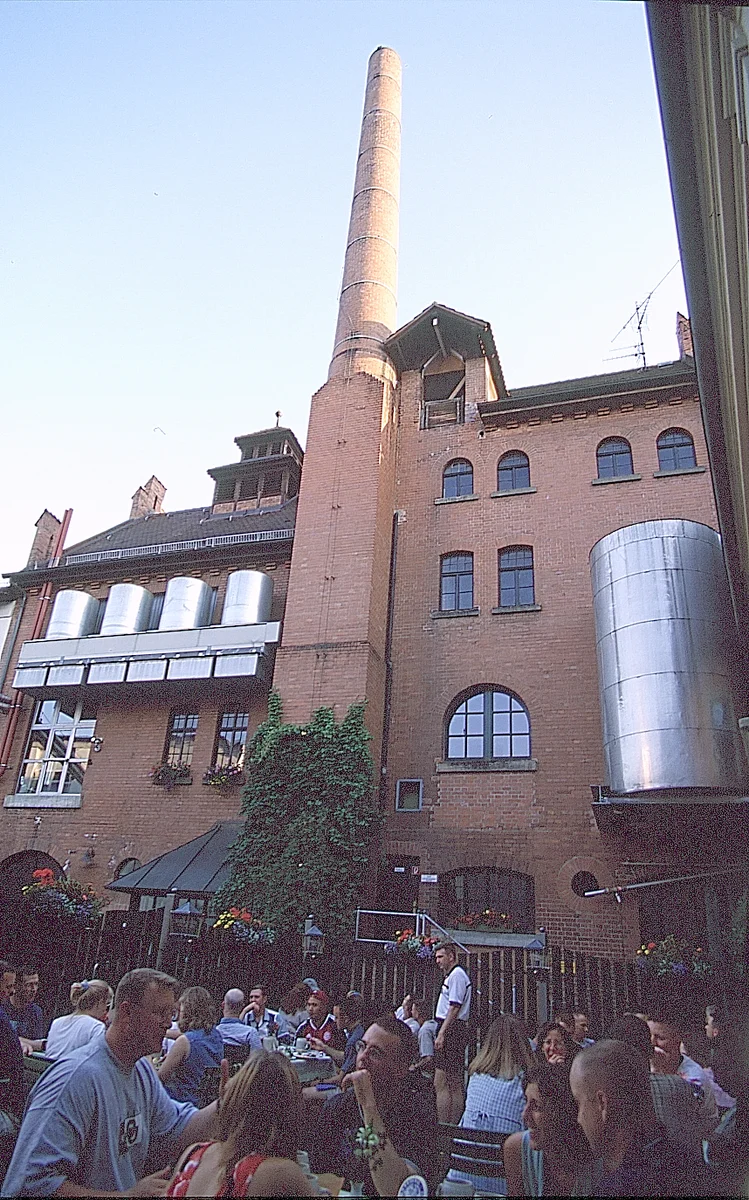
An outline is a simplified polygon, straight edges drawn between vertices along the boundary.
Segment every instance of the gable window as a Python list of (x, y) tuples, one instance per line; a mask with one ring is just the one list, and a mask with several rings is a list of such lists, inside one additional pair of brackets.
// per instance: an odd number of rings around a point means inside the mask
[(165, 761), (167, 766), (176, 767), (191, 767), (194, 743), (198, 725), (198, 714), (173, 714), (166, 746)]
[(83, 701), (67, 700), (45, 700), (40, 702), (35, 712), (18, 786), (19, 794), (42, 793), (81, 794), (83, 778), (90, 757), (91, 743), (95, 733), (95, 715)]
[(530, 757), (530, 724), (528, 711), (518, 697), (504, 690), (484, 690), (467, 697), (450, 712), (447, 725), (447, 759), (480, 759), (521, 758)]
[(530, 487), (530, 469), (528, 456), (524, 452), (512, 451), (502, 456), (498, 464), (497, 490), (502, 493)]
[(242, 767), (243, 763), (249, 722), (249, 714), (245, 712), (224, 712), (221, 716), (218, 729), (214, 764), (216, 768), (227, 767)]
[(533, 565), (533, 552), (531, 547), (523, 546), (514, 546), (499, 550), (499, 604), (501, 608), (522, 606), (535, 604), (534, 572)]
[(473, 494), (473, 471), (472, 464), (466, 459), (455, 459), (446, 466), (443, 473), (443, 479), (442, 494), (443, 498), (453, 498)]
[(632, 475), (634, 473), (631, 447), (627, 439), (615, 438), (610, 438), (601, 442), (596, 453), (598, 478), (612, 478)]
[(692, 468), (696, 466), (696, 458), (693, 440), (690, 434), (686, 430), (674, 428), (667, 430), (660, 434), (657, 440), (659, 471), (674, 471)]
[(535, 892), (533, 876), (516, 871), (479, 867), (474, 869), (453, 871), (440, 875), (439, 882), (440, 919), (443, 924), (462, 926), (468, 928), (502, 929), (509, 931), (529, 933), (535, 931)]
[(443, 556), (440, 565), (440, 611), (452, 611), (473, 609), (473, 555), (469, 553)]

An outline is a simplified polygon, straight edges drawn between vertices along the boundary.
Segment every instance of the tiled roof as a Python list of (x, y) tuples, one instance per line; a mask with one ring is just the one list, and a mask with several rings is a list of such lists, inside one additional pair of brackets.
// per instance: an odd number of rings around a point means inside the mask
[(64, 558), (75, 555), (195, 540), (227, 535), (294, 528), (297, 502), (296, 497), (277, 508), (228, 513), (214, 514), (210, 507), (149, 515), (124, 522), (65, 549)]

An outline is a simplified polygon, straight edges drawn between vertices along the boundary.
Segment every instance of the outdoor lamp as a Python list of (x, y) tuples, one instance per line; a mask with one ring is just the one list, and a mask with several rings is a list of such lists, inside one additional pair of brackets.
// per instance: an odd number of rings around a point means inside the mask
[(314, 916), (310, 915), (305, 919), (304, 930), (302, 939), (303, 949), (303, 958), (315, 957), (321, 954), (323, 949), (325, 936), (321, 929), (316, 925)]

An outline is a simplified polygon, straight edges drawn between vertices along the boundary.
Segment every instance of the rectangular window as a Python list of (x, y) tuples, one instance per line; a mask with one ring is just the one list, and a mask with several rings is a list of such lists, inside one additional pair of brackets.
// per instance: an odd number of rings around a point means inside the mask
[(62, 701), (47, 700), (40, 702), (35, 713), (18, 785), (18, 794), (41, 793), (81, 794), (83, 778), (90, 756), (92, 739), (95, 733), (95, 716), (89, 705), (82, 701)]
[(214, 767), (242, 767), (243, 763), (249, 722), (249, 714), (238, 712), (226, 712), (221, 715), (219, 723), (214, 761)]
[(147, 627), (148, 630), (154, 630), (158, 628), (164, 605), (165, 593), (161, 592), (153, 595)]
[(527, 547), (516, 547), (499, 551), (499, 604), (501, 608), (510, 608), (535, 604), (533, 557), (532, 549)]
[(194, 746), (194, 742), (198, 725), (198, 714), (173, 714), (165, 752), (165, 760), (166, 764), (173, 767), (182, 766), (187, 767), (191, 766)]
[(396, 800), (395, 805), (396, 811), (421, 811), (422, 803), (423, 783), (422, 779), (402, 779), (397, 781), (396, 788)]
[(473, 555), (451, 555), (441, 559), (440, 604), (440, 611), (469, 610), (473, 608)]

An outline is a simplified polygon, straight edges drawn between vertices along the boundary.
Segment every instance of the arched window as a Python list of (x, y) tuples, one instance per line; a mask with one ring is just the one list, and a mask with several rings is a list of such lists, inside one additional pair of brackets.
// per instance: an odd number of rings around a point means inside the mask
[(531, 547), (523, 546), (506, 547), (499, 551), (499, 607), (508, 608), (535, 604), (534, 572), (533, 563), (533, 551)]
[(664, 471), (673, 471), (691, 468), (697, 465), (693, 439), (689, 433), (682, 429), (674, 428), (665, 431), (658, 436), (657, 443), (659, 470)]
[(511, 451), (501, 457), (498, 464), (497, 490), (502, 493), (530, 487), (530, 471), (528, 455), (519, 451)]
[(117, 880), (130, 873), (139, 869), (142, 865), (141, 860), (135, 857), (127, 857), (122, 859), (115, 869), (113, 878)]
[(442, 492), (443, 498), (450, 498), (469, 495), (473, 494), (473, 471), (472, 464), (466, 459), (455, 459), (446, 466), (443, 473), (443, 483)]
[(479, 759), (530, 758), (531, 748), (529, 715), (522, 701), (511, 693), (501, 690), (481, 690), (464, 699), (447, 713), (447, 759)]
[(627, 440), (620, 438), (610, 438), (601, 442), (597, 450), (597, 458), (598, 478), (611, 478), (631, 475), (634, 474), (631, 446)]
[(448, 872), (439, 876), (439, 903), (441, 924), (449, 926), (455, 925), (468, 929), (482, 929), (511, 932), (529, 933), (535, 931), (535, 891), (533, 877), (522, 872), (486, 867), (478, 867)]
[(473, 608), (473, 556), (470, 552), (443, 556), (440, 563), (440, 611), (468, 610)]

